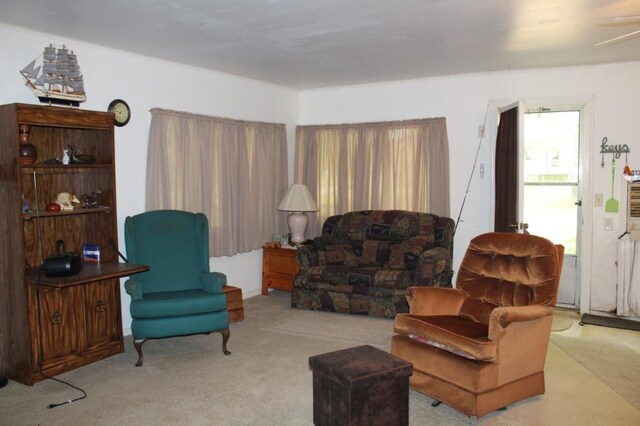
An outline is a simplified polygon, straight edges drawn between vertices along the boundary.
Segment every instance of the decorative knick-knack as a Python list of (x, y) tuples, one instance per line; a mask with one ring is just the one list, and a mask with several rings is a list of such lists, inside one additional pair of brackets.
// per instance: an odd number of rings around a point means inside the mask
[(23, 213), (27, 213), (31, 212), (32, 209), (31, 204), (28, 198), (25, 197), (23, 193), (22, 200), (22, 211)]
[(29, 134), (29, 126), (24, 124), (19, 126), (20, 132), (20, 148), (19, 152), (20, 160), (20, 164), (27, 165), (31, 164), (35, 162), (37, 158), (37, 152), (35, 146), (29, 142), (30, 137)]
[(70, 163), (75, 164), (91, 164), (95, 162), (95, 158), (89, 154), (83, 154), (77, 153), (76, 148), (72, 145), (67, 145), (68, 149), (70, 153)]
[(62, 164), (66, 165), (70, 164), (70, 160), (69, 151), (68, 149), (63, 149), (63, 151)]

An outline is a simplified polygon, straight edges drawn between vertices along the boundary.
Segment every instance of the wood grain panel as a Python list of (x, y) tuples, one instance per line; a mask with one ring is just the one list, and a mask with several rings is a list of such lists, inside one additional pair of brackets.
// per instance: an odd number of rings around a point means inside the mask
[(104, 281), (96, 282), (83, 286), (84, 298), (84, 309), (86, 333), (86, 341), (88, 350), (99, 347), (114, 341), (119, 342), (122, 338), (121, 319), (121, 312), (119, 292), (119, 284), (118, 280), (106, 280)]
[(75, 356), (78, 352), (78, 343), (75, 332), (78, 327), (76, 315), (74, 315), (74, 308), (77, 304), (77, 291), (73, 288), (56, 288), (40, 286), (32, 286), (31, 288), (34, 310), (32, 319), (34, 340), (32, 345), (34, 350), (34, 368), (39, 368), (40, 358), (44, 369), (51, 363), (58, 363), (62, 359), (69, 356)]
[[(118, 246), (113, 114), (70, 108), (20, 104), (0, 105), (0, 231), (3, 237), (0, 242), (0, 374), (29, 385), (46, 378), (40, 371), (41, 364), (45, 375), (55, 375), (123, 351), (119, 282), (118, 278), (147, 270), (147, 266), (118, 263)], [(81, 272), (71, 277), (46, 277), (39, 268), (45, 258), (56, 254), (56, 240), (65, 241), (65, 252), (81, 253), (82, 244), (99, 244), (101, 252), (101, 263), (84, 263)], [(79, 196), (101, 191), (102, 207), (57, 213), (45, 212), (46, 204), (55, 200), (59, 192), (69, 192)], [(30, 143), (36, 147), (38, 158), (32, 165), (21, 165), (19, 161), (19, 125), (28, 125)], [(44, 160), (61, 157), (67, 145), (74, 145), (78, 154), (90, 154), (97, 160), (92, 164), (43, 164)], [(22, 212), (22, 204), (25, 197), (31, 202), (32, 211)]]
[(296, 251), (292, 249), (286, 249), (278, 247), (264, 246), (263, 250), (262, 295), (268, 295), (268, 288), (273, 288), (286, 291), (291, 291), (293, 286), (293, 281), (298, 271), (298, 267), (295, 260)]
[(14, 104), (13, 107), (18, 111), (18, 121), (23, 123), (34, 124), (41, 124), (50, 127), (62, 127), (67, 126), (77, 128), (83, 128), (90, 129), (99, 128), (112, 131), (114, 118), (113, 113), (103, 112), (89, 111), (64, 107), (29, 105), (31, 104)]

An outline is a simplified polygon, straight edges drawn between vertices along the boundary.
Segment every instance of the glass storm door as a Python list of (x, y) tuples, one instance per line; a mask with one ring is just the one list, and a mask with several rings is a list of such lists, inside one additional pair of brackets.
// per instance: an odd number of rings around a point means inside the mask
[(564, 260), (558, 302), (563, 305), (577, 306), (579, 293), (578, 280), (579, 226), (579, 209), (581, 205), (580, 179), (580, 144), (581, 112), (576, 110), (552, 110), (542, 107), (539, 111), (524, 113), (524, 129), (523, 148), (521, 157), (522, 185), (519, 190), (523, 204), (523, 213), (522, 222), (528, 224), (527, 231), (531, 234), (541, 236), (565, 247)]

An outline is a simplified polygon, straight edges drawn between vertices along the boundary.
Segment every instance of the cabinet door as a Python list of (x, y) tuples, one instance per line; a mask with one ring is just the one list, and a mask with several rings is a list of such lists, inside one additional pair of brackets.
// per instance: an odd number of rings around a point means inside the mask
[[(35, 306), (36, 310), (34, 324), (36, 328), (34, 332), (34, 360), (38, 366), (41, 352), (43, 368), (61, 363), (68, 359), (76, 357), (78, 350), (76, 317), (74, 316), (75, 296), (75, 288), (58, 288), (39, 286), (39, 289), (33, 288), (34, 296), (39, 298), (39, 302)], [(40, 350), (37, 348), (41, 344)]]
[(122, 329), (120, 311), (119, 283), (117, 279), (111, 279), (90, 283), (83, 286), (84, 296), (84, 307), (87, 345), (88, 349), (96, 348), (107, 344), (111, 342), (120, 342), (122, 338)]

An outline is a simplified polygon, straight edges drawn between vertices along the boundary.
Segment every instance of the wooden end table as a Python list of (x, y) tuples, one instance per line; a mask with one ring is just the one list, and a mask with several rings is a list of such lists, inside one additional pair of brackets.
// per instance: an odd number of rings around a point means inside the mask
[(262, 291), (262, 295), (268, 295), (269, 288), (292, 292), (293, 281), (298, 271), (298, 267), (295, 260), (296, 249), (292, 248), (285, 248), (272, 244), (268, 244), (263, 247)]
[(242, 294), (242, 289), (240, 288), (228, 285), (224, 285), (223, 288), (223, 292), (226, 298), (227, 302), (227, 310), (229, 314), (229, 321), (232, 322), (242, 321), (244, 318), (244, 312)]

